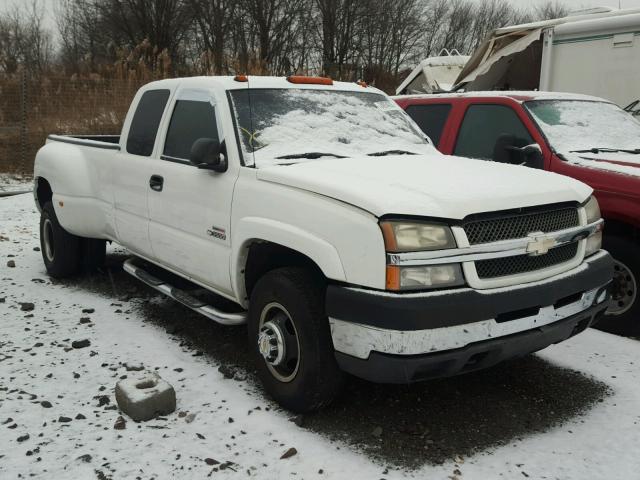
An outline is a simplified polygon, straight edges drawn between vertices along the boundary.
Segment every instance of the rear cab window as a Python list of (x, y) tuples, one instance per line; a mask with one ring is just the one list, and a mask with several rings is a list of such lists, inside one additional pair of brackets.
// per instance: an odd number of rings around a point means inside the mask
[(411, 105), (406, 108), (407, 113), (416, 123), (420, 128), (432, 141), (435, 146), (439, 145), (446, 122), (452, 109), (452, 105), (443, 103), (441, 104), (433, 104)]
[(139, 101), (130, 126), (127, 138), (126, 150), (130, 154), (149, 157), (152, 154), (159, 126), (168, 100), (170, 95), (170, 90), (166, 89), (146, 91), (141, 97)]

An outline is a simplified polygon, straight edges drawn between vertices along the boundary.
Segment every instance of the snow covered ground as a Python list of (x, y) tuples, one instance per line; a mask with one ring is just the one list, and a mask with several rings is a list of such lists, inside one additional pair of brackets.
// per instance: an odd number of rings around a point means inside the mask
[[(77, 479), (257, 478), (444, 479), (640, 479), (640, 342), (591, 330), (515, 365), (414, 387), (387, 388), (354, 381), (336, 409), (306, 418), (294, 418), (265, 397), (249, 371), (239, 368), (232, 379), (225, 379), (226, 358), (242, 357), (243, 328), (221, 328), (193, 318), (189, 311), (130, 283), (118, 270), (76, 281), (56, 282), (46, 276), (38, 248), (38, 218), (31, 195), (0, 198), (0, 479), (34, 478)], [(176, 413), (144, 423), (127, 420), (123, 431), (112, 428), (121, 414), (115, 405), (114, 386), (118, 379), (131, 374), (123, 364), (139, 364), (156, 371), (175, 387), (179, 403)], [(418, 452), (410, 466), (390, 455), (399, 441), (403, 451)], [(181, 324), (202, 324), (206, 330), (188, 337), (178, 331)], [(401, 421), (424, 429), (417, 435), (391, 431)], [(213, 353), (197, 349), (199, 339), (212, 336)], [(111, 250), (110, 260), (117, 264), (123, 258), (121, 250)], [(439, 462), (430, 461), (434, 447), (445, 453)], [(87, 339), (91, 346), (79, 349), (71, 347), (72, 342)], [(483, 448), (458, 451), (454, 449), (469, 443)], [(541, 372), (532, 385), (526, 383), (532, 372)], [(292, 447), (297, 454), (280, 459)], [(424, 412), (419, 404), (436, 405)]]
[(16, 174), (0, 173), (0, 196), (4, 193), (11, 192), (30, 190), (32, 187), (32, 177), (27, 175)]

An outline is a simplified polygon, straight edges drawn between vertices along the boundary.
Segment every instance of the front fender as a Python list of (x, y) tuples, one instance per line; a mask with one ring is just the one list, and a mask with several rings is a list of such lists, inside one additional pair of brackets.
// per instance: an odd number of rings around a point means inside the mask
[(323, 239), (312, 233), (297, 227), (275, 220), (257, 217), (248, 217), (240, 220), (237, 225), (232, 236), (232, 246), (230, 270), (231, 274), (231, 281), (238, 298), (244, 298), (245, 289), (243, 275), (239, 274), (243, 269), (246, 262), (248, 247), (252, 242), (258, 240), (271, 242), (294, 250), (310, 258), (321, 270), (327, 278), (337, 281), (346, 281), (344, 269), (338, 253), (335, 247)]

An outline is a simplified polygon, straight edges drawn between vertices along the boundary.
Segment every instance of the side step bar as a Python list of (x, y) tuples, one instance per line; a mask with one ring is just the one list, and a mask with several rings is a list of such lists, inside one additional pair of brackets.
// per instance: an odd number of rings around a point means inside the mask
[(177, 288), (172, 286), (163, 280), (151, 274), (135, 263), (135, 259), (132, 258), (125, 261), (122, 268), (128, 273), (144, 283), (178, 302), (214, 321), (224, 325), (237, 325), (246, 323), (247, 312), (233, 313), (225, 312), (191, 295), (186, 291)]

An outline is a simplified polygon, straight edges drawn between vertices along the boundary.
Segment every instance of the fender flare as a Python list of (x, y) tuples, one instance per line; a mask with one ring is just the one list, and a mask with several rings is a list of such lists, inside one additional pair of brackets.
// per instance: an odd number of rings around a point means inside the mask
[(286, 247), (306, 256), (316, 264), (327, 278), (338, 281), (346, 281), (346, 277), (342, 263), (338, 253), (333, 245), (313, 233), (279, 221), (260, 217), (248, 217), (240, 220), (235, 227), (233, 235), (230, 267), (231, 283), (238, 299), (242, 302), (246, 295), (244, 280), (244, 270), (248, 253), (248, 246), (257, 241), (266, 241)]

